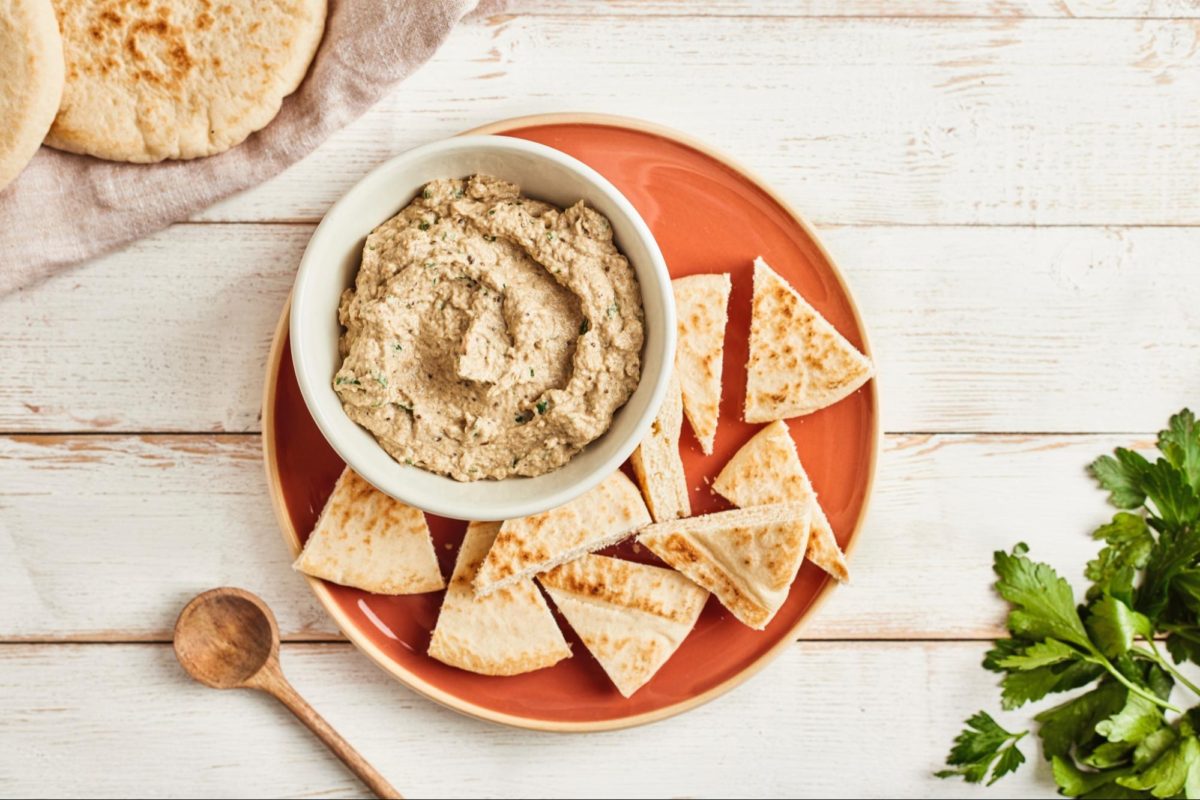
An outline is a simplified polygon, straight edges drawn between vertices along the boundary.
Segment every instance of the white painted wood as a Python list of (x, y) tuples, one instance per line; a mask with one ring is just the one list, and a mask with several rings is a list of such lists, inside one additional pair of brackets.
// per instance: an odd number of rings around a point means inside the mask
[[(733, 692), (682, 717), (632, 730), (584, 736), (515, 731), (468, 719), (419, 698), (385, 676), (348, 645), (285, 645), (281, 663), (299, 691), (408, 797), (1047, 797), (1053, 782), (1032, 741), (1025, 740), (1026, 766), (990, 792), (933, 778), (964, 718), (981, 707), (997, 708), (994, 676), (977, 667), (986, 644), (805, 643), (793, 647), (763, 672)], [(243, 691), (220, 692), (189, 682), (166, 645), (12, 646), (0, 648), (0, 794), (13, 797), (91, 796), (362, 797), (365, 790), (274, 701)], [(1024, 724), (1025, 713), (998, 717), (1015, 729)]]
[(978, 668), (983, 641), (998, 632), (1003, 607), (990, 591), (990, 552), (1023, 539), (1075, 581), (1095, 545), (1086, 534), (1109, 513), (1082, 468), (1099, 453), (1146, 439), (1174, 409), (1200, 397), (1200, 290), (1194, 254), (1200, 251), (1200, 32), (1196, 0), (718, 0), (703, 4), (667, 0), (515, 0), (508, 12), (463, 24), (430, 64), (377, 107), (282, 176), (126, 250), (0, 301), (0, 432), (0, 466), (0, 672), (0, 796), (362, 796), (362, 787), (278, 706), (247, 693), (217, 693), (187, 681), (173, 659), (165, 640), (178, 610), (192, 594), (219, 584), (243, 585), (264, 595), (294, 642), (338, 636), (290, 565), (266, 499), (257, 432), (262, 373), (271, 333), (311, 227), (333, 200), (374, 165), (413, 146), (503, 117), (565, 109), (621, 113), (672, 125), (726, 151), (763, 175), (813, 221), (850, 278), (870, 326), (882, 374), (884, 420), (887, 436), (872, 513), (851, 563), (855, 581), (826, 602), (783, 658), (735, 693), (679, 719), (632, 731), (581, 738), (509, 731), (459, 717), (404, 690), (344, 643), (284, 645), (283, 665), (300, 690), (409, 796), (619, 795), (1046, 796), (1054, 784), (1030, 742), (1024, 772), (992, 793), (930, 779), (967, 714), (996, 706), (993, 677)]
[[(884, 426), (888, 431), (1154, 431), (1179, 407), (1200, 397), (1200, 290), (1194, 254), (1200, 251), (1200, 228), (836, 228), (820, 232), (860, 300), (880, 363)], [(261, 385), (269, 342), (311, 227), (306, 225), (183, 225), (149, 238), (116, 255), (0, 301), (0, 431), (257, 431)]]
[(316, 220), (332, 202), (373, 166), (414, 146), (498, 119), (540, 112), (580, 110), (631, 115), (675, 127), (730, 153), (766, 177), (812, 219), (821, 223), (973, 224), (1195, 224), (1200, 221), (1200, 153), (1194, 145), (1200, 124), (1200, 30), (1191, 20), (1067, 19), (927, 19), (576, 15), (499, 17), (461, 25), (431, 62), (361, 119), (331, 138), (329, 144), (273, 181), (199, 215), (205, 220)]
[[(337, 633), (290, 564), (267, 499), (257, 436), (37, 436), (0, 439), (0, 584), (6, 591), (0, 607), (0, 639), (166, 640), (179, 608), (197, 592), (221, 584), (244, 586), (260, 594), (274, 606), (284, 635), (295, 638), (333, 638)], [(1127, 436), (912, 436), (887, 437), (870, 517), (851, 560), (852, 584), (838, 589), (801, 632), (808, 639), (929, 639), (984, 638), (996, 635), (1004, 610), (991, 590), (991, 553), (1025, 539), (1036, 557), (1052, 562), (1081, 587), (1082, 565), (1099, 549), (1087, 534), (1109, 514), (1102, 494), (1084, 473), (1085, 464), (1116, 446), (1139, 443)]]
[(967, 18), (971, 17), (1058, 18), (1187, 18), (1200, 16), (1200, 6), (1193, 0), (704, 0), (590, 0), (514, 0), (505, 5), (505, 13), (547, 15), (600, 15), (604, 14), (702, 16), (885, 17), (895, 19), (911, 17), (936, 17)]

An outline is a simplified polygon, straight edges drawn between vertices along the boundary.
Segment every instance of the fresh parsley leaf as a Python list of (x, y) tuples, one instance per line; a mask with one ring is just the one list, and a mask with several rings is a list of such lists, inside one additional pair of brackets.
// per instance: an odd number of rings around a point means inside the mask
[(1030, 670), (1059, 663), (1065, 661), (1078, 659), (1080, 655), (1079, 651), (1056, 639), (1048, 639), (1029, 646), (1020, 651), (1004, 657), (998, 661), (998, 665), (1004, 670)]
[(1200, 496), (1188, 482), (1184, 474), (1165, 459), (1161, 458), (1147, 467), (1142, 476), (1142, 486), (1148, 500), (1154, 507), (1162, 521), (1170, 528), (1177, 528), (1195, 521), (1200, 514)]
[(1025, 757), (1021, 750), (1017, 747), (1014, 740), (1013, 744), (1001, 750), (988, 785), (994, 784), (998, 780), (1005, 775), (1016, 771), (1025, 761)]
[(1174, 744), (1178, 737), (1173, 728), (1165, 725), (1139, 742), (1133, 753), (1133, 764), (1135, 768), (1141, 769), (1157, 760), (1166, 750)]
[(1104, 673), (1104, 669), (1099, 664), (1089, 661), (1077, 661), (1072, 663), (1048, 666), (1021, 672), (1011, 672), (1005, 675), (1001, 683), (1002, 690), (1001, 703), (1003, 710), (1013, 710), (1028, 702), (1033, 702), (1041, 699), (1051, 693), (1067, 691), (1086, 685), (1094, 681)]
[(1075, 605), (1074, 593), (1069, 583), (1058, 575), (1052, 567), (1043, 563), (1036, 563), (1025, 557), (1026, 548), (1021, 544), (1010, 555), (998, 550), (994, 555), (994, 569), (998, 579), (995, 584), (997, 592), (1014, 607), (1008, 618), (1009, 629), (1014, 635), (1033, 640), (1052, 638), (1090, 650), (1092, 646)]
[(1168, 699), (1175, 685), (1174, 679), (1157, 664), (1149, 662), (1143, 662), (1143, 672), (1141, 683), (1151, 690), (1153, 694), (1163, 700)]
[(1047, 758), (1055, 756), (1068, 756), (1075, 744), (1086, 744), (1094, 737), (1096, 724), (1119, 712), (1124, 706), (1128, 692), (1122, 685), (1110, 680), (1105, 680), (1092, 690), (1060, 705), (1040, 713), (1034, 718), (1042, 724), (1037, 732), (1043, 743), (1043, 751)]
[(1200, 663), (1200, 627), (1184, 626), (1171, 626), (1166, 642), (1167, 650), (1176, 663), (1181, 663), (1189, 660), (1196, 663)]
[(1012, 733), (1004, 729), (986, 712), (980, 711), (967, 720), (965, 729), (956, 737), (954, 745), (945, 761), (951, 769), (936, 772), (937, 777), (944, 778), (961, 776), (970, 783), (980, 783), (991, 772), (990, 785), (1004, 775), (1016, 770), (1026, 760), (1016, 744), (1027, 732)]
[(1170, 418), (1167, 428), (1158, 434), (1157, 447), (1169, 463), (1182, 472), (1185, 480), (1194, 491), (1200, 494), (1200, 426), (1192, 412), (1186, 408)]
[(1088, 562), (1084, 575), (1093, 583), (1087, 594), (1089, 602), (1105, 592), (1128, 603), (1132, 603), (1133, 582), (1136, 571), (1144, 567), (1148, 560), (1156, 540), (1142, 515), (1125, 512), (1115, 514), (1111, 522), (1098, 528), (1093, 534), (1094, 538), (1105, 541), (1107, 546), (1101, 550), (1096, 559)]
[(1113, 769), (1096, 772), (1085, 772), (1081, 770), (1071, 761), (1059, 756), (1055, 756), (1051, 759), (1053, 774), (1062, 794), (1068, 797), (1077, 797), (1092, 792), (1105, 785), (1113, 783), (1117, 778), (1130, 774), (1130, 769)]
[(1109, 595), (1105, 595), (1089, 608), (1087, 627), (1098, 649), (1107, 657), (1115, 658), (1127, 652), (1133, 644), (1134, 636), (1139, 635), (1148, 638), (1152, 636), (1153, 632), (1150, 621), (1143, 615), (1131, 609), (1124, 603)]
[(1163, 724), (1162, 712), (1158, 707), (1148, 700), (1131, 692), (1127, 697), (1125, 704), (1119, 712), (1096, 724), (1096, 732), (1111, 742), (1138, 743), (1159, 729)]
[(1081, 763), (1097, 769), (1107, 769), (1127, 764), (1136, 745), (1126, 742), (1115, 742), (1105, 741), (1094, 748), (1091, 752), (1080, 758)]
[(1141, 476), (1150, 463), (1145, 458), (1136, 452), (1123, 448), (1116, 448), (1114, 456), (1102, 456), (1090, 465), (1089, 470), (1103, 488), (1110, 492), (1109, 502), (1118, 508), (1130, 510), (1138, 508), (1145, 503), (1146, 496), (1141, 487)]
[(1151, 618), (1157, 619), (1166, 607), (1172, 581), (1184, 571), (1193, 567), (1200, 552), (1200, 526), (1175, 531), (1169, 530), (1160, 531), (1157, 543), (1144, 570), (1142, 582), (1137, 592), (1137, 607), (1140, 612)]
[(982, 665), (985, 669), (995, 672), (1003, 672), (1007, 670), (1000, 665), (1007, 657), (1021, 653), (1027, 644), (1014, 639), (1009, 638), (994, 641), (992, 649), (986, 652)]
[(1194, 737), (1189, 736), (1172, 745), (1140, 774), (1119, 778), (1117, 782), (1124, 787), (1137, 790), (1148, 790), (1155, 798), (1169, 798), (1185, 792), (1187, 797), (1200, 797), (1200, 742)]

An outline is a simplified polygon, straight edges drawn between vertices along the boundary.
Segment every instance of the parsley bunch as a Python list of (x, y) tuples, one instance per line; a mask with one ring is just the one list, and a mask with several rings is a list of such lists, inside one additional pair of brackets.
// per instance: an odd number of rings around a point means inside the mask
[[(1006, 625), (1011, 636), (996, 642), (983, 661), (984, 668), (1001, 674), (1001, 708), (1011, 710), (1054, 693), (1077, 691), (1071, 699), (1037, 715), (1037, 733), (1061, 793), (1072, 798), (1200, 798), (1200, 704), (1184, 711), (1170, 700), (1177, 683), (1200, 698), (1200, 690), (1173, 666), (1187, 661), (1200, 664), (1200, 425), (1186, 408), (1171, 419), (1156, 441), (1160, 456), (1155, 462), (1123, 447), (1091, 463), (1090, 470), (1119, 512), (1093, 535), (1105, 545), (1083, 571), (1089, 583), (1083, 604), (1077, 605), (1074, 588), (1048, 565), (1030, 560), (1024, 543), (995, 555), (996, 591), (1011, 605)], [(1017, 744), (1028, 732), (1010, 733), (982, 710), (967, 721), (938, 776), (993, 783), (1026, 761)], [(1165, 639), (1166, 656), (1158, 644)]]

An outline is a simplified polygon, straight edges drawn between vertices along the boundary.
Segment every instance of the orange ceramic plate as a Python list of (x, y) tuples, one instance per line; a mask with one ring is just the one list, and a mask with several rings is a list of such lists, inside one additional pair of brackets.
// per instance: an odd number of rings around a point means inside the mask
[[(799, 216), (753, 176), (720, 155), (673, 132), (630, 119), (584, 115), (555, 115), (503, 121), (471, 133), (500, 133), (540, 142), (561, 150), (592, 166), (616, 185), (641, 213), (657, 238), (673, 276), (728, 271), (734, 279), (726, 341), (722, 414), (713, 456), (704, 457), (685, 422), (682, 447), (694, 514), (728, 507), (707, 488), (726, 461), (759, 427), (741, 421), (750, 312), (752, 260), (759, 253), (856, 345), (869, 352), (865, 331), (847, 288), (835, 265)], [(508, 678), (480, 676), (443, 665), (425, 655), (442, 597), (441, 593), (388, 598), (311, 579), (312, 588), (348, 637), (388, 672), (420, 693), (469, 715), (516, 726), (556, 730), (595, 730), (644, 724), (694, 707), (743, 681), (795, 638), (799, 625), (833, 584), (822, 571), (806, 562), (785, 604), (765, 632), (756, 632), (741, 624), (711, 598), (691, 635), (656, 676), (630, 699), (624, 699), (564, 622), (575, 655), (550, 669)], [(343, 467), (310, 418), (299, 392), (288, 353), (286, 308), (274, 341), (263, 410), (267, 472), (277, 515), (289, 547), (298, 552)], [(849, 549), (865, 515), (878, 449), (878, 410), (874, 382), (835, 406), (790, 422), (799, 453), (843, 548)], [(449, 575), (466, 523), (429, 517), (444, 574)], [(650, 562), (654, 560), (627, 542), (609, 553)]]

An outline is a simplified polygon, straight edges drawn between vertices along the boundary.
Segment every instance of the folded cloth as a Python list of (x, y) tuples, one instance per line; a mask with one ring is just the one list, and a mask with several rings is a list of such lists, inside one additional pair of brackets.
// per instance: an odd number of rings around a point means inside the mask
[[(299, 90), (285, 100), (275, 121), (230, 151), (209, 158), (144, 165), (109, 162), (43, 147), (20, 176), (0, 193), (0, 295), (35, 282), (68, 266), (100, 255), (191, 215), (216, 201), (268, 179), (311, 152), (332, 133), (352, 121), (433, 55), (454, 26), (477, 6), (478, 0), (330, 0), (324, 38)], [(494, 13), (503, 4), (485, 1), (479, 11)]]

